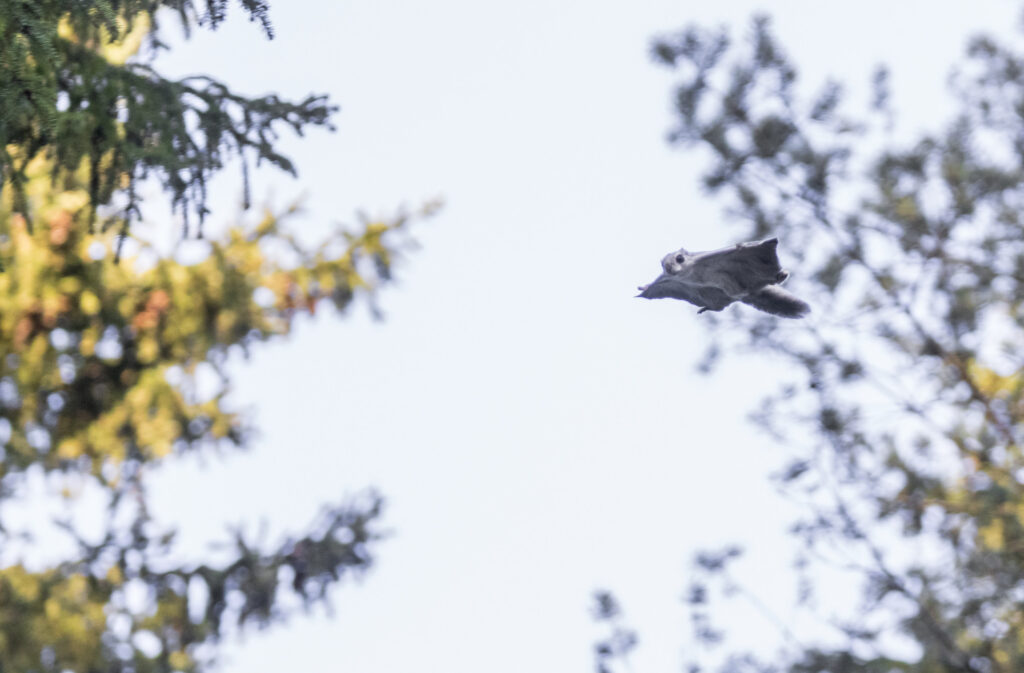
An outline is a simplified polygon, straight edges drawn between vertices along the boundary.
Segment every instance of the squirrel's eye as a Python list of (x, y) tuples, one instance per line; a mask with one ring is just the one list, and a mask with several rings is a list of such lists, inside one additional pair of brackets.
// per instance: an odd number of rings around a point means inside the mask
[(681, 254), (677, 254), (675, 257), (675, 261), (681, 265), (684, 261), (684, 256)]

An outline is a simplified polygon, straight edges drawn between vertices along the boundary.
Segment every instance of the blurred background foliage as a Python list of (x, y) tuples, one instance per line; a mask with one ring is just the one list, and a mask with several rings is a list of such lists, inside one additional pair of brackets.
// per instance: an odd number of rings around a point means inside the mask
[[(250, 100), (235, 96), (213, 80), (198, 77), (200, 84), (165, 81), (147, 66), (125, 60), (147, 39), (159, 47), (154, 10), (175, 8), (184, 25), (215, 25), (223, 19), (226, 2), (57, 2), (4, 1), (0, 3), (0, 172), (5, 187), (0, 195), (0, 463), (0, 503), (21, 497), (31, 473), (77, 478), (104, 493), (103, 535), (85, 535), (69, 520), (56, 522), (75, 542), (79, 553), (47, 568), (21, 559), (32, 544), (33, 532), (0, 526), (0, 671), (201, 671), (214, 662), (217, 642), (230, 630), (279, 622), (295, 610), (323, 600), (330, 585), (369, 566), (382, 499), (372, 492), (324, 507), (316, 521), (274, 546), (254, 543), (239, 531), (227, 537), (221, 563), (183, 563), (175, 552), (174, 531), (153, 520), (147, 507), (146, 470), (184, 453), (244, 448), (251, 435), (250, 422), (227, 402), (231, 381), (224, 364), (231, 353), (244, 354), (256, 343), (287, 334), (298, 317), (329, 307), (340, 314), (361, 297), (372, 309), (375, 292), (390, 280), (394, 261), (408, 242), (409, 222), (433, 212), (435, 205), (386, 219), (360, 218), (358, 227), (342, 228), (313, 245), (301, 242), (285, 225), (296, 209), (265, 213), (253, 226), (236, 226), (205, 242), (206, 254), (188, 264), (134, 239), (118, 259), (127, 221), (135, 208), (134, 183), (155, 176), (178, 205), (205, 212), (203, 182), (220, 166), (225, 147), (292, 169), (272, 147), (274, 125), (325, 124), (329, 107), (317, 96), (295, 106), (271, 97)], [(270, 32), (263, 2), (246, 1), (243, 7)], [(92, 227), (97, 211), (106, 208), (118, 228)], [(109, 208), (118, 192), (124, 197), (120, 210)]]
[[(806, 513), (791, 529), (799, 544), (794, 569), (799, 579), (796, 600), (830, 629), (807, 635), (778, 619), (780, 653), (773, 659), (738, 650), (727, 626), (715, 625), (715, 597), (758, 592), (737, 583), (730, 571), (738, 548), (699, 554), (686, 598), (694, 628), (686, 663), (690, 671), (825, 673), (1007, 673), (1024, 669), (1024, 310), (1024, 58), (1019, 47), (977, 36), (949, 81), (956, 111), (941, 130), (914, 138), (896, 134), (891, 99), (898, 96), (884, 67), (870, 75), (867, 97), (849, 96), (843, 82), (825, 82), (812, 96), (764, 17), (758, 17), (739, 40), (724, 30), (687, 29), (655, 40), (652, 56), (676, 78), (671, 143), (704, 161), (703, 188), (724, 204), (738, 241), (777, 235), (793, 273), (794, 290), (814, 306), (813, 315), (799, 325), (740, 311), (706, 316), (715, 343), (700, 365), (711, 372), (721, 354), (743, 351), (785, 362), (788, 373), (753, 418), (793, 456), (777, 476), (778, 486)], [(861, 604), (844, 619), (827, 616), (836, 606), (818, 599), (819, 578), (834, 570), (861, 585)], [(598, 670), (610, 670), (609, 658), (599, 659)]]

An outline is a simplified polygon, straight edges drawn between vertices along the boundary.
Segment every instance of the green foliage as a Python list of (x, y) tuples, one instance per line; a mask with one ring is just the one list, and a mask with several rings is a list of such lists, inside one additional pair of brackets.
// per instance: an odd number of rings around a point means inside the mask
[[(198, 216), (200, 226), (207, 211), (207, 181), (233, 157), (239, 157), (247, 177), (247, 161), (266, 162), (292, 174), (295, 169), (289, 160), (274, 149), (279, 127), (286, 126), (301, 134), (310, 125), (330, 128), (329, 117), (335, 109), (323, 96), (311, 95), (299, 102), (287, 102), (274, 95), (250, 98), (234, 93), (222, 83), (204, 75), (169, 81), (146, 63), (127, 61), (146, 38), (154, 48), (161, 46), (155, 18), (161, 8), (175, 9), (186, 31), (195, 24), (215, 27), (225, 19), (227, 0), (207, 0), (202, 8), (190, 0), (109, 0), (87, 3), (74, 0), (0, 0), (0, 187), (13, 191), (13, 208), (26, 217), (31, 210), (25, 189), (27, 166), (40, 155), (49, 161), (54, 181), (61, 181), (86, 166), (91, 209), (87, 225), (92, 226), (97, 206), (112, 206), (106, 225), (117, 224), (123, 234), (138, 216), (140, 199), (132, 187), (138, 179), (156, 178), (185, 215), (187, 235), (189, 212)], [(271, 34), (265, 1), (243, 0), (244, 9)]]
[[(325, 507), (308, 529), (270, 544), (235, 530), (213, 562), (184, 559), (172, 531), (149, 512), (146, 474), (182, 454), (245, 448), (252, 434), (250, 419), (231, 408), (227, 358), (289, 332), (296, 319), (328, 308), (343, 313), (361, 298), (373, 308), (376, 291), (389, 281), (409, 223), (434, 209), (382, 219), (364, 218), (310, 246), (288, 232), (287, 213), (266, 212), (254, 226), (235, 226), (208, 242), (205, 258), (187, 265), (136, 240), (120, 262), (117, 256), (129, 218), (138, 216), (133, 183), (155, 172), (178, 205), (204, 213), (206, 179), (232, 153), (245, 154), (292, 171), (291, 163), (273, 149), (276, 126), (325, 125), (331, 108), (321, 96), (291, 105), (272, 96), (247, 100), (207, 77), (168, 82), (146, 65), (125, 63), (145, 38), (160, 46), (153, 20), (160, 7), (175, 9), (184, 24), (216, 26), (225, 16), (226, 0), (107, 1), (103, 2), (0, 0), (0, 232), (0, 446), (0, 505), (19, 497), (31, 475), (46, 475), (48, 485), (75, 484), (63, 496), (73, 500), (82, 488), (103, 495), (102, 533), (79, 531), (71, 520), (56, 522), (76, 544), (77, 552), (48, 568), (24, 559), (31, 532), (0, 527), (5, 566), (0, 569), (0, 671), (161, 673), (209, 670), (215, 661), (217, 643), (230, 632), (282, 622), (294, 612), (325, 601), (331, 585), (369, 568), (383, 501), (374, 492)], [(113, 203), (122, 193), (121, 232), (93, 229), (96, 206)], [(243, 8), (269, 32), (264, 1), (242, 0)], [(211, 372), (218, 383), (210, 390), (198, 380)]]
[[(52, 193), (44, 161), (29, 167), (29, 192), (40, 206), (36, 215), (44, 225), (31, 234), (20, 215), (0, 209), (0, 222), (9, 224), (0, 243), (0, 255), (11, 267), (0, 277), (0, 415), (11, 427), (3, 470), (7, 474), (37, 464), (48, 470), (79, 469), (112, 483), (128, 455), (143, 461), (159, 460), (177, 448), (183, 449), (213, 440), (241, 445), (246, 434), (239, 418), (221, 408), (228, 382), (208, 400), (189, 400), (167, 375), (174, 370), (191, 377), (202, 364), (219, 368), (233, 347), (247, 348), (253, 343), (287, 333), (297, 314), (314, 312), (326, 301), (342, 312), (359, 292), (368, 293), (389, 278), (394, 253), (390, 240), (403, 231), (410, 217), (402, 215), (389, 222), (367, 221), (359, 231), (340, 230), (314, 248), (308, 248), (288, 233), (277, 216), (268, 212), (254, 229), (233, 228), (209, 244), (209, 255), (190, 267), (169, 258), (158, 258), (144, 270), (134, 258), (119, 263), (95, 252), (113, 244), (110, 236), (92, 236), (80, 225), (86, 217), (88, 195), (84, 189)], [(273, 251), (287, 250), (295, 261), (287, 267), (274, 260)]]
[[(29, 470), (83, 478), (103, 489), (107, 498), (107, 531), (101, 539), (84, 538), (68, 523), (63, 524), (78, 543), (81, 554), (45, 571), (30, 571), (20, 564), (0, 569), (0, 670), (204, 671), (213, 655), (200, 646), (216, 643), (228, 629), (276, 622), (289, 616), (280, 599), (288, 593), (307, 606), (325, 599), (327, 589), (341, 578), (367, 569), (382, 501), (372, 494), (325, 509), (309, 530), (265, 550), (238, 532), (230, 542), (234, 558), (219, 565), (176, 562), (173, 532), (162, 527), (148, 515), (144, 474), (148, 469), (185, 452), (245, 448), (251, 433), (247, 420), (229, 407), (230, 380), (223, 365), (231, 352), (247, 352), (254, 344), (288, 333), (296, 318), (328, 307), (344, 312), (359, 296), (369, 299), (391, 276), (391, 268), (412, 215), (363, 222), (357, 230), (340, 229), (313, 248), (288, 233), (282, 219), (269, 211), (255, 227), (235, 227), (208, 243), (209, 251), (203, 260), (187, 266), (138, 244), (139, 253), (117, 262), (108, 251), (117, 243), (114, 234), (88, 234), (89, 196), (84, 187), (53, 191), (46, 162), (39, 158), (27, 167), (27, 189), (38, 225), (31, 233), (8, 199), (0, 206), (0, 256), (9, 267), (0, 277), (0, 429), (4, 436), (0, 476), (0, 497), (12, 498)], [(194, 380), (206, 367), (217, 371), (220, 387), (202, 398)], [(151, 600), (145, 609), (129, 609), (124, 592), (143, 588)], [(0, 531), (7, 555), (19, 548), (17, 531)], [(138, 633), (146, 633), (151, 644), (140, 646)], [(277, 261), (286, 253), (292, 263)]]
[[(740, 311), (710, 318), (718, 353), (744, 348), (777, 356), (794, 365), (777, 394), (767, 399), (755, 418), (798, 455), (779, 475), (779, 486), (806, 506), (807, 516), (792, 529), (802, 543), (798, 567), (841, 554), (843, 567), (857, 568), (865, 589), (861, 615), (836, 627), (836, 639), (818, 645), (789, 641), (786, 655), (774, 664), (736, 656), (722, 668), (727, 671), (993, 673), (1024, 670), (1024, 461), (1021, 438), (1024, 421), (1024, 220), (1020, 217), (1024, 196), (1024, 116), (1024, 56), (985, 37), (974, 40), (953, 84), (959, 108), (945, 130), (899, 145), (892, 141), (889, 81), (884, 69), (874, 74), (869, 105), (853, 114), (840, 86), (831, 82), (810, 100), (799, 95), (797, 71), (760, 17), (746, 42), (732, 47), (727, 35), (692, 29), (658, 40), (652, 52), (678, 76), (673, 144), (701, 149), (708, 162), (703, 185), (726, 203), (738, 224), (737, 241), (777, 235), (794, 261), (796, 290), (815, 306), (815, 315), (802, 326)], [(707, 586), (722, 578), (727, 592), (736, 590), (722, 568), (705, 568), (696, 614), (706, 615)], [(903, 643), (897, 652), (885, 637), (898, 633)], [(803, 600), (813, 597), (813, 585), (803, 585)]]

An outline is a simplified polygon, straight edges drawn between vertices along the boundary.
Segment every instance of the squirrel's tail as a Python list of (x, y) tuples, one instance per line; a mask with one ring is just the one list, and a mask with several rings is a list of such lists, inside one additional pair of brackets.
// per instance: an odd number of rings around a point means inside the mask
[(801, 318), (812, 310), (808, 304), (780, 287), (776, 285), (768, 285), (757, 291), (749, 294), (745, 297), (741, 301), (758, 309), (779, 316), (789, 318)]

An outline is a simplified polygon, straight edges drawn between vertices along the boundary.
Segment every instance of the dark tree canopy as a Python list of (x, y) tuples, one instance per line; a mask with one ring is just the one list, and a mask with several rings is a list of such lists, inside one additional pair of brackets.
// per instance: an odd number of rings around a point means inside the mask
[[(1024, 60), (1021, 50), (981, 36), (971, 41), (964, 62), (951, 80), (956, 112), (943, 130), (907, 141), (891, 135), (890, 82), (884, 68), (872, 75), (870, 100), (854, 105), (838, 82), (827, 83), (811, 98), (765, 18), (758, 18), (745, 39), (734, 44), (727, 33), (692, 28), (657, 40), (652, 53), (675, 77), (673, 145), (698, 152), (705, 162), (704, 188), (727, 205), (738, 241), (778, 235), (795, 256), (792, 288), (817, 308), (801, 325), (740, 311), (710, 316), (716, 346), (703, 364), (710, 369), (720, 353), (745, 348), (753, 354), (769, 354), (792, 364), (787, 377), (754, 418), (796, 455), (777, 478), (781, 487), (805, 506), (806, 517), (793, 526), (801, 545), (796, 567), (803, 572), (818, 562), (852, 567), (864, 587), (861, 612), (835, 625), (835, 637), (828, 644), (789, 643), (786, 654), (772, 662), (736, 655), (721, 670), (808, 673), (1005, 673), (1024, 670), (1024, 264)], [(698, 642), (713, 648), (724, 634), (710, 625), (707, 604), (714, 578), (727, 578), (732, 552), (698, 558), (698, 581), (689, 593)], [(804, 585), (801, 599), (814, 605), (813, 585)], [(894, 633), (903, 645), (891, 648)]]
[[(136, 182), (146, 178), (156, 178), (188, 221), (190, 212), (201, 223), (207, 211), (207, 183), (232, 156), (241, 159), (248, 202), (248, 161), (266, 162), (293, 174), (295, 168), (274, 146), (280, 129), (287, 126), (298, 133), (311, 126), (330, 127), (329, 118), (335, 108), (321, 95), (311, 95), (299, 102), (288, 102), (274, 95), (251, 98), (234, 93), (223, 83), (204, 75), (173, 81), (162, 76), (148, 63), (129, 59), (145, 39), (153, 50), (161, 48), (159, 17), (173, 10), (186, 32), (197, 26), (215, 28), (227, 17), (227, 0), (103, 0), (95, 3), (75, 0), (0, 0), (0, 187), (13, 192), (14, 210), (26, 216), (31, 210), (25, 187), (27, 165), (41, 155), (50, 162), (53, 180), (60, 181), (81, 170), (86, 176), (90, 205), (79, 224), (92, 227), (99, 207), (110, 206), (104, 226), (116, 225), (124, 233), (132, 220), (140, 217)], [(271, 36), (267, 3), (260, 0), (243, 0), (238, 4)]]

